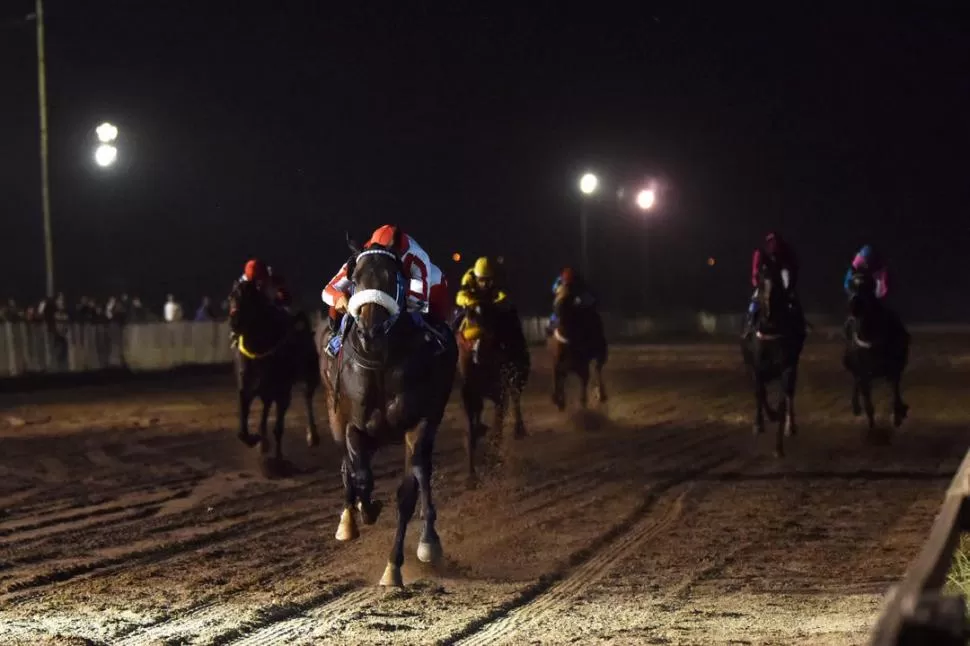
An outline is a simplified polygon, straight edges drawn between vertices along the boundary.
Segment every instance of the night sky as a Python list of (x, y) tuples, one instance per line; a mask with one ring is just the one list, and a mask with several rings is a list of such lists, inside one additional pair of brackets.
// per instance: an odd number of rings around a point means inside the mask
[[(249, 255), (258, 254), (287, 276), (301, 294), (316, 294), (347, 256), (343, 232), (362, 238), (383, 222), (402, 224), (454, 278), (479, 254), (504, 255), (514, 295), (525, 312), (548, 310), (549, 284), (562, 264), (579, 264), (578, 176), (595, 169), (612, 190), (658, 177), (664, 185), (658, 210), (645, 218), (604, 198), (592, 209), (593, 280), (608, 309), (659, 311), (681, 308), (740, 311), (746, 306), (750, 252), (769, 228), (788, 236), (802, 259), (805, 309), (839, 311), (842, 277), (853, 252), (864, 240), (882, 246), (891, 263), (893, 302), (908, 320), (967, 318), (970, 181), (970, 30), (965, 13), (940, 8), (904, 14), (882, 2), (878, 14), (779, 2), (773, 12), (747, 10), (742, 2), (689, 10), (680, 3), (514, 3), (400, 2), (46, 1), (52, 200), (57, 288), (74, 298), (128, 290), (156, 303), (170, 290), (193, 308), (202, 292), (222, 296)], [(6, 0), (0, 8), (0, 293), (24, 299), (43, 294), (44, 284), (39, 178), (35, 33), (30, 0)], [(120, 164), (106, 173), (92, 164), (94, 127), (107, 118), (120, 127)], [(460, 267), (449, 259), (455, 250), (466, 257)]]

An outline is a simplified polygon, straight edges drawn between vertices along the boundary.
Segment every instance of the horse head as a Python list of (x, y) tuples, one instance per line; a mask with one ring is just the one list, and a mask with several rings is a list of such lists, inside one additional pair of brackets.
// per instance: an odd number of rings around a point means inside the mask
[(878, 315), (878, 300), (876, 296), (876, 282), (872, 275), (867, 272), (855, 272), (850, 280), (849, 317), (854, 340), (860, 345), (867, 347), (878, 341), (880, 331), (880, 323)]
[(759, 296), (761, 313), (760, 322), (760, 328), (765, 329), (778, 330), (782, 328), (787, 321), (789, 310), (786, 293), (788, 281), (787, 270), (779, 270), (775, 265), (766, 265), (761, 273), (761, 284), (758, 292)]
[(273, 343), (285, 333), (284, 314), (274, 306), (261, 287), (255, 283), (247, 281), (241, 284), (230, 296), (230, 329), (235, 333), (246, 338), (248, 345), (256, 349)]
[(406, 308), (406, 287), (401, 260), (395, 252), (389, 248), (374, 245), (357, 253), (348, 264), (348, 272), (354, 285), (354, 292), (348, 303), (348, 313), (355, 321), (354, 332), (362, 350), (369, 353), (383, 350), (387, 335)]

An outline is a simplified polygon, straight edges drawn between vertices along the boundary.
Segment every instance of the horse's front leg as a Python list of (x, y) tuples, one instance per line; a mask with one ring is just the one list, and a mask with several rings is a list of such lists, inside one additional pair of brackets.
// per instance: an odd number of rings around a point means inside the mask
[(269, 412), (272, 405), (273, 401), (268, 395), (262, 395), (261, 399), (263, 407), (262, 409), (259, 428), (260, 432), (259, 440), (261, 453), (265, 455), (270, 451), (269, 443), (268, 420)]
[(465, 440), (467, 473), (466, 474), (466, 487), (470, 489), (477, 487), (478, 480), (475, 465), (475, 453), (478, 439), (482, 433), (481, 413), (483, 405), (481, 398), (477, 396), (470, 384), (466, 382), (462, 387), (463, 403), (467, 419), (466, 435)]
[(423, 526), (417, 549), (417, 556), (420, 561), (426, 563), (433, 563), (438, 561), (442, 555), (441, 543), (435, 527), (436, 517), (436, 510), (432, 496), (433, 454), (433, 446), (437, 430), (437, 426), (424, 421), (418, 435), (418, 440), (412, 458), (412, 472), (418, 484), (421, 501)]
[(394, 540), (384, 573), (380, 581), (380, 585), (386, 587), (403, 587), (403, 578), (401, 572), (404, 560), (404, 548), (407, 526), (414, 513), (418, 497), (418, 480), (411, 465), (411, 460), (413, 448), (413, 433), (410, 433), (405, 445), (405, 469), (397, 491), (398, 519)]
[(797, 381), (797, 374), (798, 370), (797, 366), (793, 366), (784, 373), (782, 383), (785, 415), (783, 416), (784, 432), (786, 436), (795, 436), (797, 433), (797, 427), (795, 409), (795, 393)]
[(607, 403), (608, 397), (603, 378), (603, 371), (604, 363), (601, 359), (597, 359), (594, 364), (595, 378), (595, 393), (599, 403)]
[(581, 390), (580, 391), (580, 402), (581, 408), (585, 410), (588, 406), (588, 402), (590, 375), (589, 362), (584, 362), (578, 367), (577, 371), (580, 381)]
[(854, 416), (860, 416), (862, 413), (862, 406), (860, 398), (860, 378), (854, 375), (853, 376), (853, 386), (851, 400), (852, 411)]
[(248, 430), (249, 422), (249, 417), (253, 396), (244, 385), (238, 392), (239, 426), (237, 436), (247, 446), (252, 447), (259, 443), (259, 438), (251, 435)]
[(359, 537), (359, 533), (354, 508), (357, 499), (356, 488), (353, 473), (353, 467), (344, 447), (344, 454), (341, 466), (341, 475), (345, 493), (344, 504), (335, 538), (339, 541), (350, 541)]
[(307, 413), (308, 423), (306, 431), (306, 442), (308, 447), (314, 447), (319, 445), (320, 441), (314, 411), (313, 400), (316, 388), (320, 385), (318, 375), (314, 374), (307, 378), (304, 390), (304, 399)]
[(373, 474), (371, 466), (371, 460), (374, 448), (368, 434), (352, 425), (348, 429), (346, 438), (347, 446), (347, 454), (351, 463), (358, 508), (362, 523), (366, 525), (373, 525), (377, 520), (380, 513), (381, 506), (372, 502), (373, 480)]
[(871, 431), (875, 429), (874, 407), (872, 400), (871, 378), (867, 375), (859, 377), (858, 386), (862, 399), (863, 405), (867, 419), (869, 431)]
[(526, 430), (523, 416), (521, 408), (521, 404), (522, 390), (521, 383), (517, 380), (510, 385), (510, 391), (509, 395), (511, 399), (514, 419), (514, 426), (513, 437), (517, 439), (525, 438), (526, 434)]
[(760, 374), (755, 369), (754, 374), (756, 406), (755, 419), (753, 427), (753, 434), (758, 435), (764, 433), (764, 421), (766, 402), (766, 385)]

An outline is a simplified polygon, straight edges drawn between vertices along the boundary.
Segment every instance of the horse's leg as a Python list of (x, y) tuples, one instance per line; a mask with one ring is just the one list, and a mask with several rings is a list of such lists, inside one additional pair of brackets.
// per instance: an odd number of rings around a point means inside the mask
[(253, 398), (251, 393), (245, 385), (238, 390), (239, 418), (239, 427), (237, 437), (247, 446), (252, 447), (259, 442), (259, 438), (251, 435), (248, 430), (249, 422), (249, 415)]
[(583, 361), (577, 367), (577, 374), (580, 379), (580, 384), (581, 388), (580, 393), (580, 402), (581, 408), (585, 410), (588, 405), (588, 394), (590, 375), (589, 362)]
[(414, 513), (418, 496), (418, 481), (411, 467), (411, 456), (413, 448), (410, 436), (405, 443), (405, 467), (401, 482), (397, 490), (398, 521), (393, 544), (384, 573), (380, 581), (380, 586), (391, 587), (403, 587), (403, 579), (400, 571), (404, 561), (404, 545), (407, 527)]
[(508, 408), (509, 396), (507, 389), (503, 384), (499, 390), (494, 409), (494, 426), (492, 438), (492, 444), (497, 447), (501, 445), (503, 440), (504, 426)]
[(291, 388), (285, 387), (280, 392), (276, 400), (276, 415), (274, 431), (275, 449), (275, 460), (279, 461), (283, 460), (282, 440), (285, 426), (285, 417), (291, 402)]
[(413, 455), (412, 472), (418, 484), (421, 500), (424, 523), (417, 550), (417, 558), (424, 563), (438, 562), (442, 555), (441, 541), (435, 529), (436, 511), (432, 498), (433, 448), (437, 427), (425, 421), (420, 428)]
[(466, 487), (470, 489), (477, 485), (477, 476), (474, 456), (478, 438), (481, 431), (481, 412), (483, 404), (481, 398), (477, 397), (471, 386), (465, 382), (462, 387), (463, 402), (467, 418), (466, 445), (467, 472), (466, 477)]
[(366, 525), (372, 525), (376, 522), (380, 512), (380, 506), (373, 503), (371, 499), (373, 488), (373, 475), (371, 467), (372, 448), (368, 436), (354, 426), (350, 426), (347, 433), (347, 451), (353, 470), (354, 483), (361, 520)]
[(897, 373), (893, 375), (890, 381), (893, 398), (893, 421), (894, 427), (899, 428), (908, 415), (909, 406), (903, 400), (901, 394), (901, 375)]
[(851, 401), (853, 416), (860, 416), (862, 413), (862, 407), (860, 399), (860, 378), (854, 375), (853, 376), (853, 387)]
[(260, 445), (261, 453), (266, 454), (269, 452), (269, 444), (268, 421), (269, 412), (273, 402), (272, 398), (267, 395), (261, 395), (261, 398), (263, 406), (260, 421)]
[(795, 392), (797, 381), (798, 366), (794, 365), (785, 374), (782, 381), (785, 406), (784, 410), (786, 414), (783, 418), (785, 436), (795, 436), (797, 433), (797, 427), (795, 409)]
[(344, 504), (335, 538), (340, 541), (351, 541), (360, 536), (353, 508), (357, 498), (353, 474), (353, 467), (345, 449), (341, 467), (341, 474), (345, 495)]
[(757, 435), (764, 433), (764, 416), (766, 401), (766, 386), (763, 379), (755, 369), (754, 379), (755, 383), (756, 411), (753, 429), (754, 434)]
[(595, 362), (596, 391), (599, 403), (603, 403), (607, 402), (608, 398), (603, 378), (603, 371), (604, 363), (602, 359), (597, 359)]
[(519, 381), (517, 379), (510, 387), (510, 395), (512, 404), (514, 420), (514, 431), (513, 438), (520, 439), (526, 436), (526, 431), (521, 406), (522, 389)]
[(314, 365), (312, 373), (308, 375), (305, 385), (304, 392), (304, 398), (307, 412), (308, 424), (306, 431), (306, 442), (308, 447), (315, 447), (320, 443), (314, 411), (314, 404), (313, 400), (316, 388), (319, 386), (320, 378)]
[(566, 371), (559, 360), (554, 364), (554, 388), (552, 398), (554, 403), (560, 411), (564, 411), (566, 407), (565, 396), (565, 385)]
[(874, 411), (874, 406), (872, 400), (871, 378), (867, 375), (859, 377), (858, 385), (861, 395), (866, 416), (868, 423), (868, 427), (870, 431), (875, 428)]

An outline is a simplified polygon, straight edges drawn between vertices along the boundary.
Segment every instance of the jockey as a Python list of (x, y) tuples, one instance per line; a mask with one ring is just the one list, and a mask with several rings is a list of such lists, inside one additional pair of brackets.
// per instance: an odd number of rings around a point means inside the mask
[(495, 270), (489, 258), (485, 257), (479, 257), (473, 267), (466, 271), (461, 282), (461, 287), (456, 297), (456, 305), (463, 310), (483, 302), (495, 304), (503, 302), (508, 298), (506, 292), (499, 288), (495, 281)]
[[(596, 299), (586, 285), (584, 280), (570, 267), (566, 267), (558, 275), (552, 286), (552, 292), (554, 296), (554, 302), (558, 302), (562, 298), (570, 296), (576, 299), (576, 305), (583, 307), (595, 307)], [(558, 324), (558, 320), (554, 307), (549, 319), (549, 323), (546, 334), (551, 335)]]
[[(230, 294), (234, 295), (247, 286), (253, 286), (271, 302), (278, 303), (273, 285), (274, 281), (271, 268), (259, 259), (254, 258), (246, 261), (243, 274), (234, 282)], [(236, 333), (230, 332), (230, 344), (234, 345), (238, 339)], [(234, 308), (229, 311), (230, 318), (234, 313)], [(230, 298), (230, 303), (235, 303), (235, 298)]]
[(756, 249), (752, 256), (751, 283), (754, 290), (750, 300), (745, 323), (745, 328), (742, 336), (748, 336), (753, 326), (759, 309), (758, 292), (764, 270), (769, 267), (777, 268), (781, 275), (785, 290), (791, 304), (795, 308), (799, 307), (796, 290), (798, 285), (799, 267), (794, 251), (787, 241), (778, 233), (771, 232), (766, 235), (762, 246)]
[(888, 266), (881, 254), (876, 251), (872, 246), (867, 244), (862, 247), (855, 256), (844, 278), (844, 288), (848, 296), (852, 295), (851, 284), (855, 274), (864, 272), (871, 275), (876, 285), (875, 296), (882, 301), (888, 294)]
[[(399, 245), (393, 249), (400, 257), (406, 277), (410, 280), (407, 296), (407, 308), (414, 320), (419, 326), (432, 332), (432, 336), (443, 347), (443, 333), (436, 328), (447, 322), (450, 306), (447, 291), (447, 281), (439, 268), (432, 263), (426, 251), (412, 238), (394, 225), (384, 225), (377, 229), (365, 244), (364, 250), (376, 245), (392, 248), (397, 237)], [(339, 351), (346, 326), (340, 323), (347, 309), (353, 284), (347, 273), (348, 268), (346, 262), (323, 290), (322, 299), (329, 307), (329, 322), (332, 330), (336, 332), (327, 347), (327, 353), (334, 357)]]

